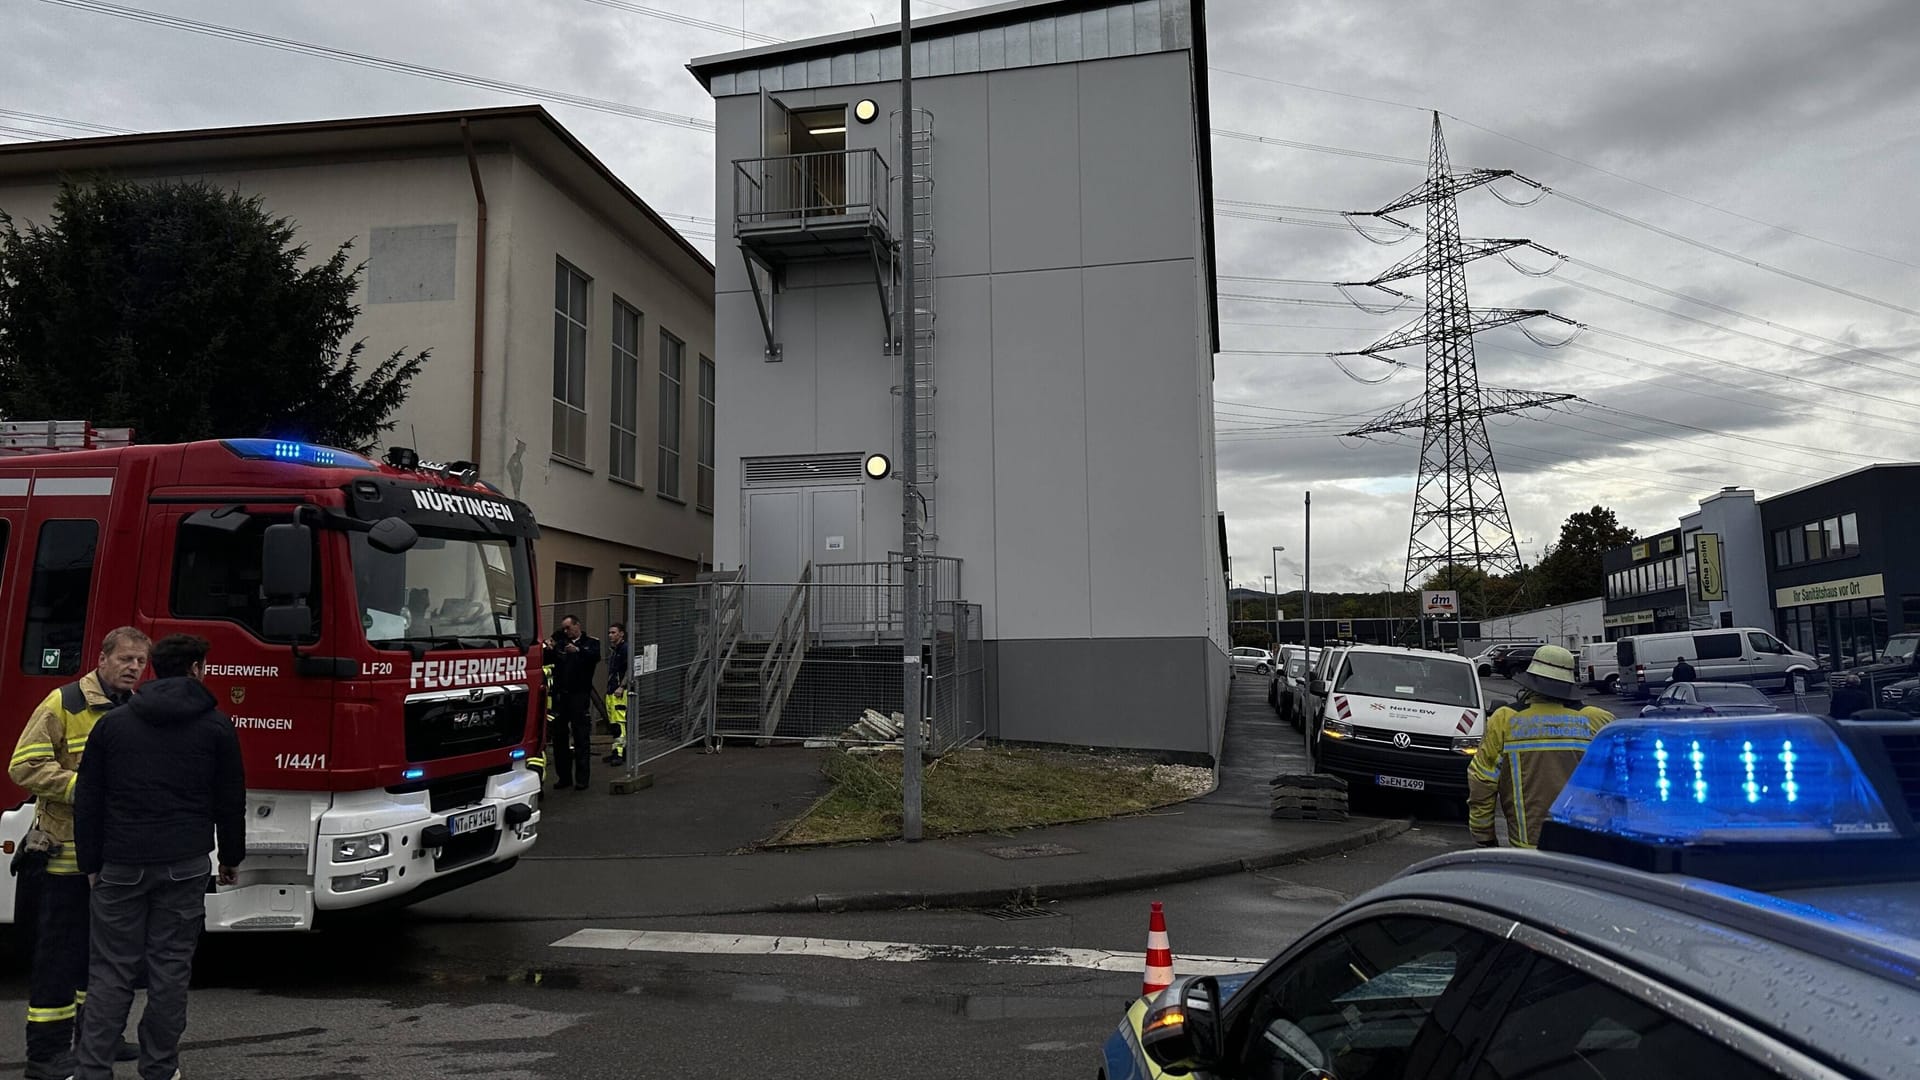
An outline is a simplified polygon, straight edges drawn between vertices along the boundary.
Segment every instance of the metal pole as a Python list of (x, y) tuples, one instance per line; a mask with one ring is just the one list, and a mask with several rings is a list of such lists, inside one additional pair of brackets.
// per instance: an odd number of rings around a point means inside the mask
[(1271, 553), (1273, 575), (1272, 580), (1272, 604), (1274, 620), (1272, 640), (1277, 649), (1279, 643), (1281, 616), (1278, 606), (1277, 592), (1281, 581), (1277, 568), (1277, 555), (1283, 549), (1279, 546), (1272, 546)]
[(917, 514), (917, 406), (914, 188), (911, 0), (901, 0), (900, 32), (901, 74), (900, 220), (905, 233), (902, 266), (902, 296), (895, 302), (896, 319), (903, 324), (902, 341), (901, 444), (902, 510), (903, 720), (903, 839), (910, 842), (922, 839), (922, 742), (921, 738), (922, 644), (918, 564), (920, 541)]
[(1311, 494), (1309, 490), (1305, 496), (1305, 542), (1303, 584), (1303, 610), (1305, 646), (1311, 650), (1312, 645), (1311, 570)]
[(636, 688), (633, 673), (637, 663), (638, 653), (636, 632), (637, 606), (637, 587), (630, 581), (625, 583), (625, 618), (624, 627), (627, 645), (627, 670), (624, 674), (627, 687), (627, 725), (623, 730), (625, 746), (623, 752), (626, 777), (631, 780), (637, 776), (639, 769), (638, 762), (640, 757), (634, 736), (633, 721), (636, 714), (634, 697)]

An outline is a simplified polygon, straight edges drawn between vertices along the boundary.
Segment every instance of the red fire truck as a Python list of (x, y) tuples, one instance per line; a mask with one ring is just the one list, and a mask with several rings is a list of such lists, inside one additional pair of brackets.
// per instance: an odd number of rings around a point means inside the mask
[[(237, 884), (208, 894), (208, 926), (226, 930), (307, 930), (321, 913), (424, 898), (505, 870), (535, 844), (541, 780), (525, 763), (539, 739), (540, 663), (532, 545), (539, 531), (528, 508), (477, 479), (471, 465), (429, 463), (398, 447), (379, 463), (346, 451), (282, 439), (232, 439), (168, 445), (65, 449), (59, 425), (12, 424), (0, 445), (0, 733), (10, 747), (38, 701), (92, 667), (106, 631), (132, 624), (154, 638), (186, 631), (211, 642), (206, 681), (234, 723), (242, 743), (249, 790), (246, 857)], [(32, 820), (25, 793), (1, 777), (0, 850), (11, 852)], [(0, 921), (14, 913), (15, 878), (0, 873)]]

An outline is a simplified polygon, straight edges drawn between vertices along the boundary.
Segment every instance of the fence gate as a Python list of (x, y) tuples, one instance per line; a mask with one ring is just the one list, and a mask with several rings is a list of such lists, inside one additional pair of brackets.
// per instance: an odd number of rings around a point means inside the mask
[[(717, 617), (724, 613), (715, 607), (735, 595), (731, 583), (709, 582), (652, 586), (634, 589), (632, 623), (628, 633), (633, 669), (628, 683), (625, 763), (629, 776), (636, 775), (640, 766), (705, 739), (709, 733), (712, 664), (708, 663), (724, 625)], [(726, 608), (737, 618), (737, 607)]]
[(954, 601), (941, 601), (934, 605), (929, 682), (933, 753), (940, 756), (985, 735), (985, 664), (980, 605)]

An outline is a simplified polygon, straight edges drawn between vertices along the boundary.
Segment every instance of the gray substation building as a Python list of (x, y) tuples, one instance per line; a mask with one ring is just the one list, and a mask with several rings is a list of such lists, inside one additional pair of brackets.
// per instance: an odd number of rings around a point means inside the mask
[[(902, 482), (864, 477), (861, 463), (876, 452), (900, 461), (902, 359), (894, 343), (911, 323), (918, 348), (919, 485), (942, 598), (979, 604), (986, 672), (985, 733), (1010, 740), (1217, 754), (1229, 685), (1228, 624), (1215, 480), (1212, 382), (1217, 340), (1203, 0), (1022, 0), (914, 22), (914, 148), (902, 161), (897, 24), (697, 59), (689, 67), (716, 100), (718, 430), (715, 460), (715, 563), (758, 584), (884, 576), (900, 545)], [(749, 622), (777, 619), (779, 592), (768, 588), (749, 605)], [(919, 281), (911, 297), (898, 286), (901, 259), (913, 259)], [(914, 185), (916, 214), (900, 216), (901, 182)]]

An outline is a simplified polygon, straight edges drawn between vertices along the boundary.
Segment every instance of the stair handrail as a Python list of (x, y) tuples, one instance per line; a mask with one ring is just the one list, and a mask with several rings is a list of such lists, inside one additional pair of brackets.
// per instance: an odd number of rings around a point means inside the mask
[[(711, 584), (717, 591), (712, 618), (701, 629), (696, 653), (687, 671), (682, 697), (688, 704), (686, 714), (689, 719), (705, 718), (713, 703), (715, 689), (724, 678), (726, 667), (737, 651), (742, 625), (742, 589), (738, 581), (715, 581)], [(706, 665), (717, 662), (718, 669), (709, 679)]]
[(815, 565), (810, 559), (805, 565), (777, 623), (773, 638), (761, 661), (758, 675), (763, 736), (771, 737), (778, 724), (779, 714), (797, 672), (787, 672), (788, 667), (797, 668), (799, 660), (804, 658), (810, 625), (810, 594)]

